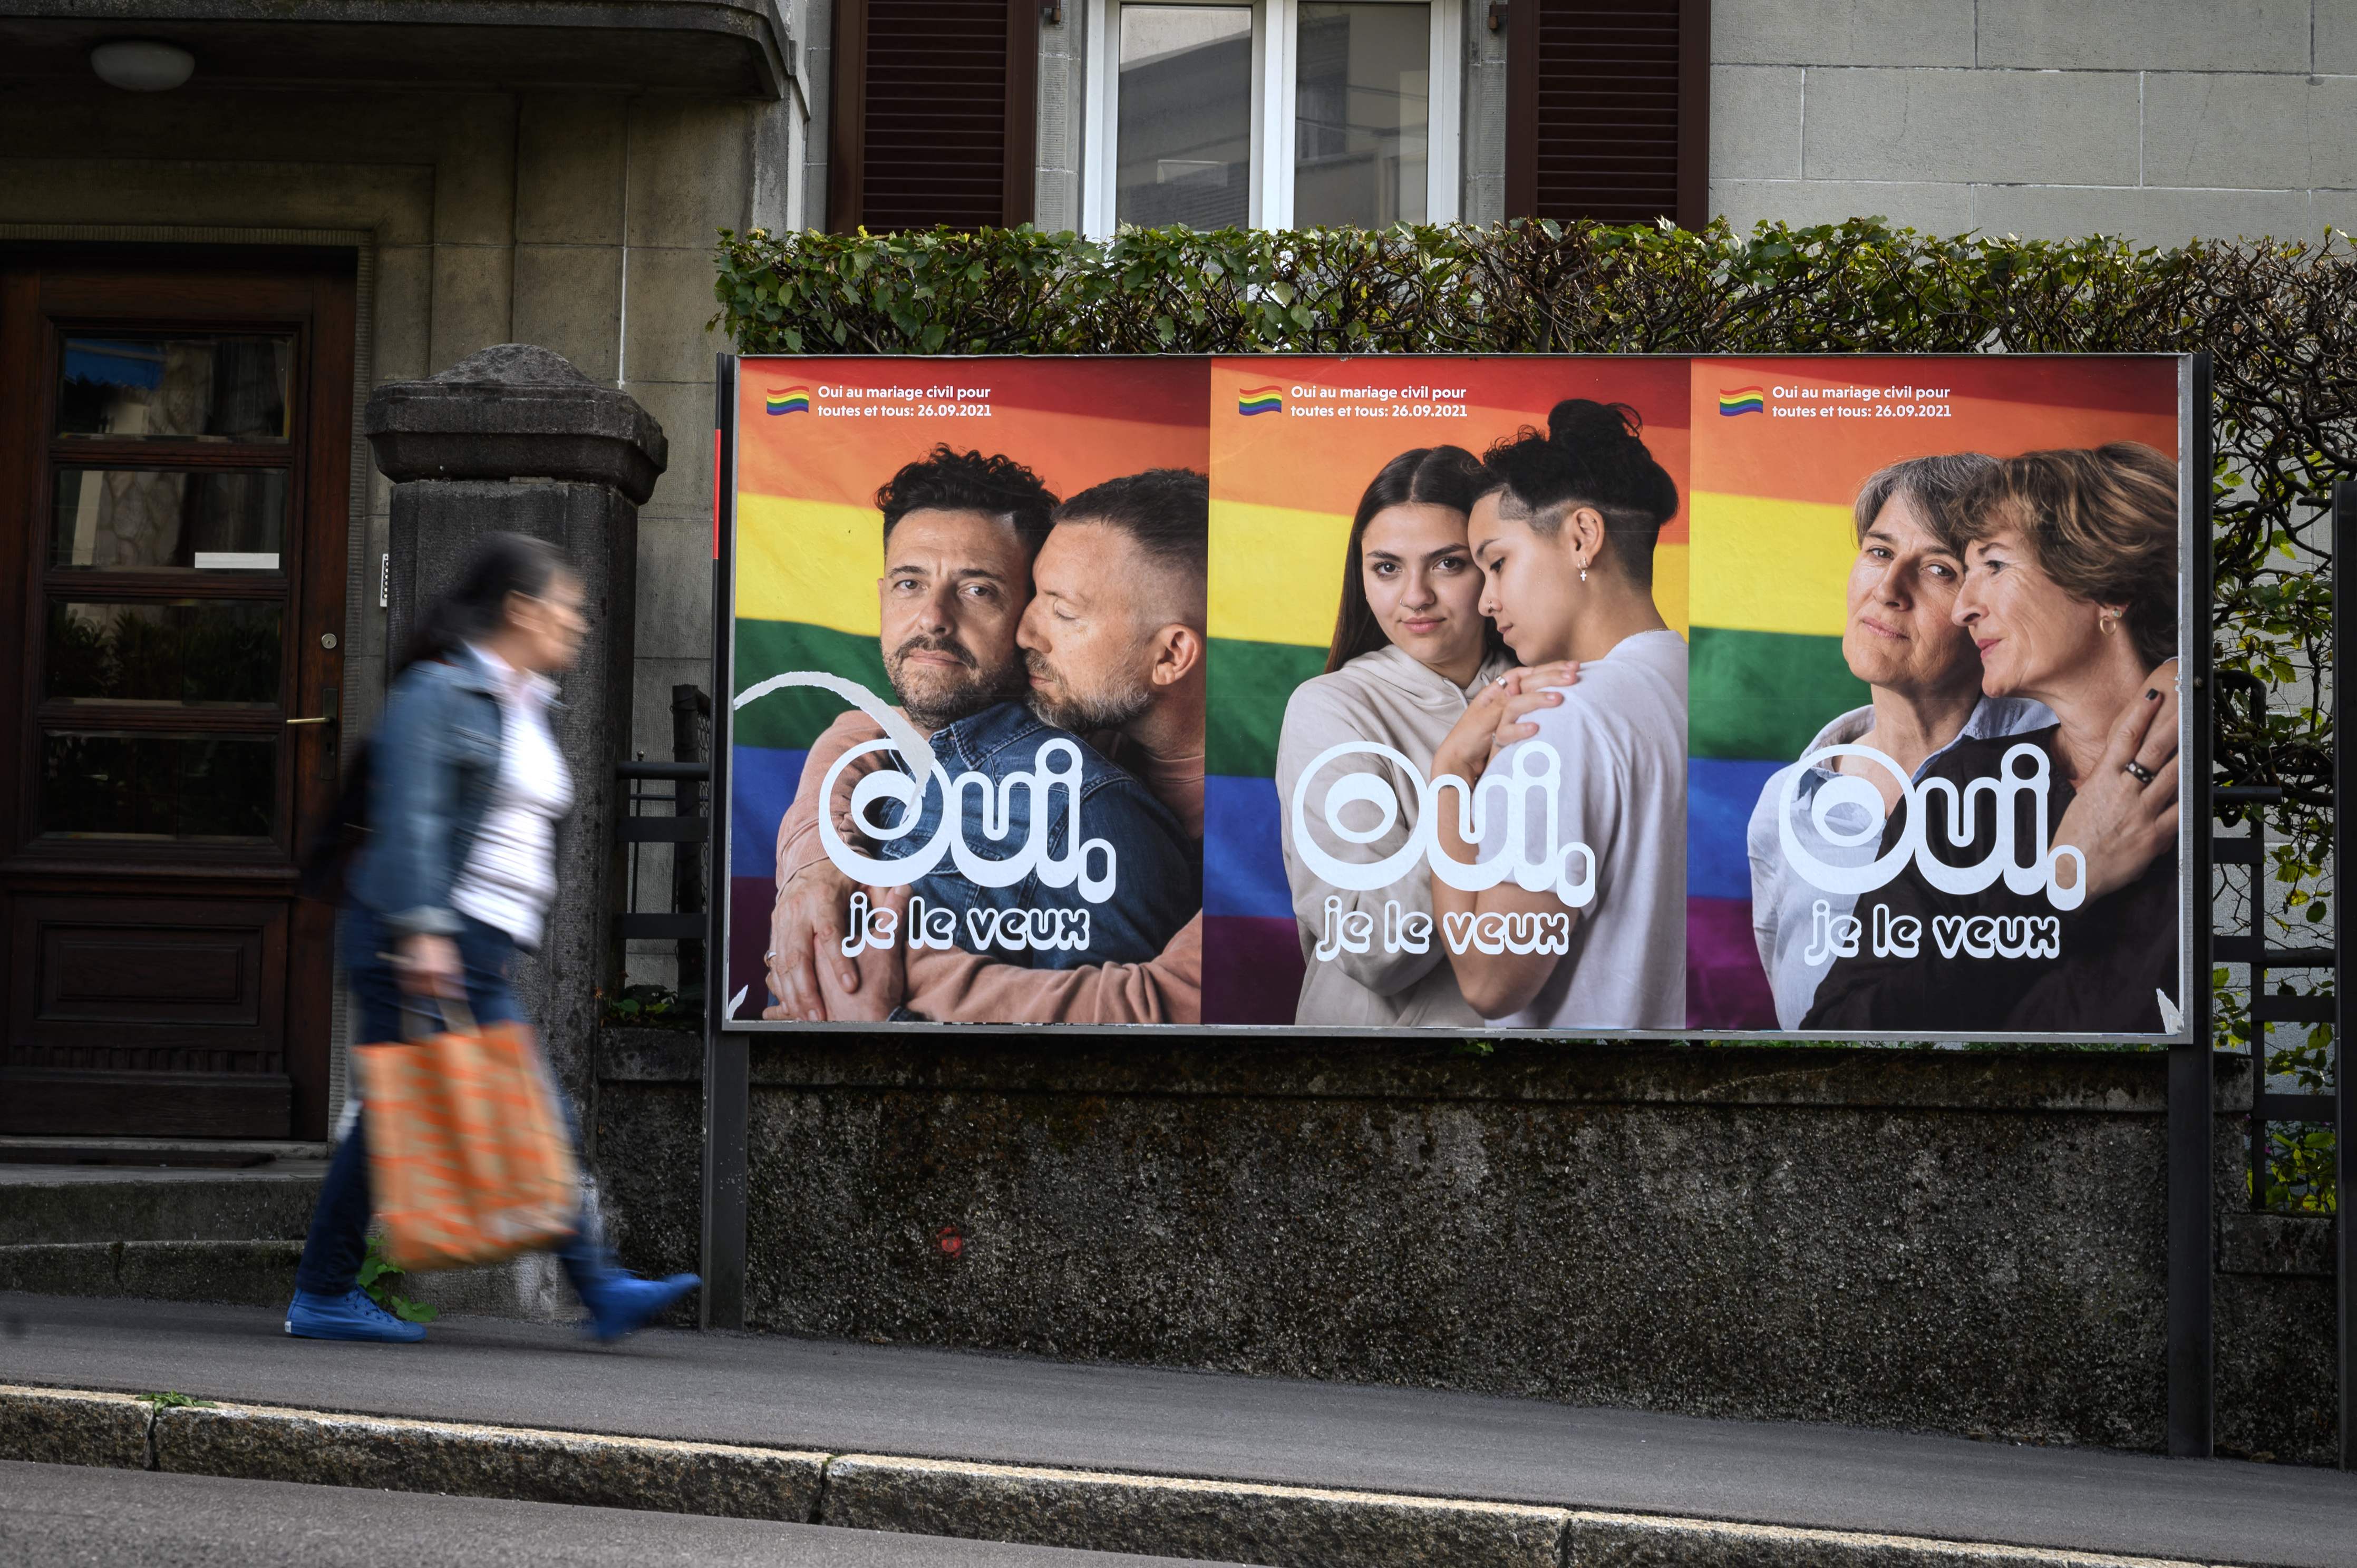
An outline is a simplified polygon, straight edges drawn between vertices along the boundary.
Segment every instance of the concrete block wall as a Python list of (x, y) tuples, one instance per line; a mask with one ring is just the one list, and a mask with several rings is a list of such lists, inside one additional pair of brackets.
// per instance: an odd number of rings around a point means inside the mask
[(1810, 223), (1872, 214), (1932, 232), (1984, 231), (2044, 239), (2111, 232), (2158, 245), (2201, 237), (2312, 238), (2357, 222), (2357, 0), (1857, 0), (1837, 8), (1810, 0), (1724, 0), (1713, 8), (1710, 177), (1713, 210), (1742, 227), (1767, 218)]

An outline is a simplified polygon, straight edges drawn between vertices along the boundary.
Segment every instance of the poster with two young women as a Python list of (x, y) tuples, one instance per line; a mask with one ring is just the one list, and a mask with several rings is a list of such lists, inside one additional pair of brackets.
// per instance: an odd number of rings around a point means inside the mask
[(730, 1026), (1032, 1025), (1917, 1038), (2166, 1038), (2180, 1033), (2186, 970), (2178, 799), (2181, 361), (2171, 358), (1386, 358), (738, 360), (734, 405), (726, 995)]

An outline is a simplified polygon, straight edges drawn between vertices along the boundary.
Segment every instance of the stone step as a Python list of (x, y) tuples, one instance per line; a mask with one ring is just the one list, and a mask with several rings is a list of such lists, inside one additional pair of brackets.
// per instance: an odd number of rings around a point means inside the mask
[(290, 1297), (302, 1243), (296, 1240), (140, 1240), (16, 1243), (0, 1246), (0, 1289), (81, 1297), (128, 1297), (163, 1301), (281, 1305)]
[(320, 1185), (321, 1161), (232, 1172), (101, 1167), (0, 1166), (0, 1246), (101, 1242), (213, 1242), (300, 1240), (306, 1232)]
[[(242, 1169), (137, 1165), (38, 1165), (17, 1160), (0, 1162), (0, 1288), (48, 1294), (278, 1306), (292, 1295), (297, 1262), (327, 1166), (318, 1145), (251, 1145), (274, 1156), (268, 1164)], [(393, 1289), (442, 1312), (544, 1322), (571, 1321), (580, 1310), (554, 1257), (533, 1253), (494, 1266), (402, 1276)], [(124, 1142), (130, 1157), (169, 1159), (176, 1152), (165, 1144)], [(9, 1138), (9, 1152), (40, 1141)]]
[[(133, 1298), (156, 1301), (283, 1306), (293, 1294), (301, 1240), (240, 1240), (38, 1242), (0, 1245), (0, 1290), (89, 1298)], [(496, 1266), (403, 1275), (388, 1283), (399, 1294), (436, 1308), (437, 1312), (542, 1322), (566, 1322), (579, 1316), (579, 1309), (554, 1258), (533, 1253)]]

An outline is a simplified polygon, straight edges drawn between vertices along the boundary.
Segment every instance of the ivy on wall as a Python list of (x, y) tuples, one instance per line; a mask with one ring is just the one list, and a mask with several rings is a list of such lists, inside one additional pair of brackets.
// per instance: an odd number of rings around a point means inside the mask
[[(1292, 231), (1130, 230), (1104, 242), (1030, 230), (721, 235), (715, 318), (742, 351), (842, 354), (1017, 353), (2071, 352), (2208, 350), (2213, 355), (2214, 783), (2278, 785), (2285, 803), (2266, 811), (2272, 888), (2221, 882), (2221, 922), (2255, 897), (2287, 941), (2310, 946), (2330, 914), (2325, 875), (2332, 783), (2327, 510), (2333, 479), (2357, 476), (2357, 255), (2344, 237), (2143, 248), (2103, 237), (2064, 242), (1925, 235), (1864, 218), (1834, 226), (1687, 230), (1515, 220), (1501, 224)], [(2311, 1129), (2282, 1128), (2271, 1201), (2312, 1209), (2330, 1205), (2330, 1139)], [(2330, 1029), (2270, 1039), (2274, 1070), (2319, 1087), (2328, 1080)], [(2248, 1046), (2245, 993), (2217, 972), (2219, 1046)]]

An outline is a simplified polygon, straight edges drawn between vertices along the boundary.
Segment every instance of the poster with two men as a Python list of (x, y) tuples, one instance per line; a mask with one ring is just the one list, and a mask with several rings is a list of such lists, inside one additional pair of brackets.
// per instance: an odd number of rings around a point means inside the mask
[(721, 488), (728, 593), (726, 1014), (730, 1028), (980, 1025), (1914, 1039), (2180, 1038), (2190, 961), (2178, 800), (2184, 562), (2200, 501), (2183, 478), (2185, 360), (2171, 357), (744, 359), (736, 362)]

